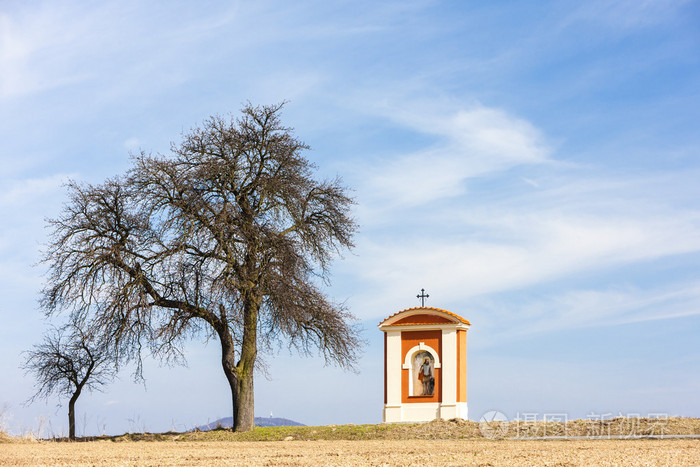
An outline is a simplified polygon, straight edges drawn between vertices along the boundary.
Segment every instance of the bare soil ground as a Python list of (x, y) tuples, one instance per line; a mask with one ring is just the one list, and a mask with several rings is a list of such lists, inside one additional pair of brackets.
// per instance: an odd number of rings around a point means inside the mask
[(195, 441), (129, 442), (97, 441), (72, 443), (54, 442), (14, 442), (0, 445), (0, 465), (242, 465), (273, 465), (277, 466), (316, 465), (475, 465), (483, 466), (524, 465), (567, 466), (590, 465), (610, 466), (629, 465), (662, 466), (700, 466), (700, 440), (630, 440), (544, 441), (471, 439), (467, 440), (439, 440), (299, 441), (251, 442)]

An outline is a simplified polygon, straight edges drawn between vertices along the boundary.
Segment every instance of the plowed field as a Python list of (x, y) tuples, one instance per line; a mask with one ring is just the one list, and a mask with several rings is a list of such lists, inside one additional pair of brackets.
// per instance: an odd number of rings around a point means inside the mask
[(44, 441), (38, 442), (25, 441), (0, 444), (0, 465), (275, 465), (494, 465), (631, 465), (700, 466), (700, 440), (502, 440), (466, 439), (461, 440), (379, 440), (357, 441), (340, 440), (251, 442), (241, 441), (131, 441), (117, 442), (105, 440), (73, 443)]

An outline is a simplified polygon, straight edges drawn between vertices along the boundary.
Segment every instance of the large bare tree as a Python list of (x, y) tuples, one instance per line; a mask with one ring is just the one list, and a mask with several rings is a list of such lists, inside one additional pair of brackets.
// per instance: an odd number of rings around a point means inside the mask
[(83, 390), (91, 390), (98, 389), (113, 379), (116, 367), (113, 357), (105, 346), (73, 324), (60, 329), (54, 328), (44, 335), (43, 343), (34, 346), (32, 350), (28, 351), (23, 366), (29, 372), (34, 374), (38, 382), (37, 390), (29, 402), (48, 397), (52, 394), (70, 397), (68, 404), (69, 438), (75, 441), (75, 405)]
[(48, 315), (66, 309), (92, 333), (103, 335), (114, 348), (117, 358), (140, 360), (140, 348), (145, 344), (162, 359), (179, 358), (183, 340), (196, 335), (217, 338), (221, 346), (221, 363), (232, 392), (234, 429), (240, 431), (254, 428), (254, 372), (259, 351), (270, 349), (273, 342), (285, 342), (305, 355), (318, 348), (328, 361), (352, 368), (361, 342), (353, 317), (343, 304), (332, 302), (321, 289), (328, 281), (330, 260), (351, 247), (356, 226), (350, 212), (353, 202), (340, 180), (316, 180), (313, 165), (302, 155), (307, 148), (278, 118), (283, 104), (259, 107), (247, 104), (239, 118), (212, 117), (183, 136), (181, 143), (172, 145), (170, 156), (139, 154), (133, 158), (133, 167), (123, 176), (98, 185), (69, 184), (70, 199), (60, 217), (52, 220), (53, 240), (46, 255), (51, 274), (41, 302)]

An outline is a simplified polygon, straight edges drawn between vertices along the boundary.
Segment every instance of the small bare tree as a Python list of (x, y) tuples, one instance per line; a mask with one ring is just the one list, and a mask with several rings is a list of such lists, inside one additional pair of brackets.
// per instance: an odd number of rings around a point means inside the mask
[(181, 144), (171, 146), (171, 157), (137, 154), (127, 175), (96, 186), (73, 183), (69, 186), (70, 198), (61, 217), (52, 221), (53, 240), (46, 257), (51, 272), (42, 303), (48, 315), (67, 308), (76, 322), (84, 322), (90, 331), (105, 337), (120, 358), (140, 360), (141, 344), (149, 345), (152, 352), (166, 359), (181, 357), (182, 341), (197, 334), (220, 341), (221, 363), (232, 392), (234, 429), (240, 431), (254, 428), (254, 374), (259, 350), (269, 349), (273, 342), (285, 341), (305, 355), (317, 347), (327, 360), (348, 368), (354, 364), (361, 341), (352, 316), (343, 305), (329, 300), (319, 286), (328, 279), (330, 260), (342, 250), (351, 248), (356, 225), (349, 212), (353, 202), (339, 180), (319, 181), (313, 177), (313, 165), (301, 154), (308, 148), (280, 123), (279, 114), (283, 105), (255, 107), (248, 104), (238, 119), (211, 118), (184, 136)]
[(54, 328), (45, 335), (42, 343), (34, 346), (33, 350), (28, 351), (23, 366), (27, 371), (34, 374), (38, 382), (37, 391), (28, 402), (33, 402), (38, 399), (46, 399), (53, 394), (70, 397), (68, 404), (69, 438), (75, 441), (75, 404), (84, 389), (91, 390), (98, 389), (113, 379), (115, 375), (115, 366), (112, 358), (105, 347), (100, 345), (78, 327), (73, 324), (60, 329)]

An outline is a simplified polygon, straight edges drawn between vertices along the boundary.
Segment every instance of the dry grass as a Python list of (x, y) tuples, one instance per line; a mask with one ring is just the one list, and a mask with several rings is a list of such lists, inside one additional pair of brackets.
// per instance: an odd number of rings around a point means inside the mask
[[(249, 432), (235, 433), (225, 429), (201, 432), (150, 434), (127, 434), (115, 437), (90, 438), (90, 440), (136, 441), (282, 441), (289, 438), (307, 441), (330, 440), (427, 440), (474, 439), (483, 438), (483, 425), (473, 421), (458, 419), (438, 420), (429, 423), (415, 424), (336, 425), (309, 427), (258, 427)], [(700, 418), (674, 418), (664, 419), (642, 418), (615, 418), (607, 420), (574, 420), (566, 422), (494, 422), (485, 433), (494, 438), (522, 438), (567, 436), (572, 437), (621, 437), (668, 435), (700, 435)]]
[(519, 465), (556, 465), (560, 466), (583, 465), (700, 465), (700, 440), (645, 440), (529, 441), (472, 439), (468, 440), (406, 440), (328, 441), (224, 442), (220, 441), (198, 442), (189, 441), (177, 442), (114, 442), (105, 440), (79, 443), (59, 443), (53, 442), (0, 444), (0, 465), (273, 465), (287, 466), (298, 465), (478, 465), (482, 466)]

